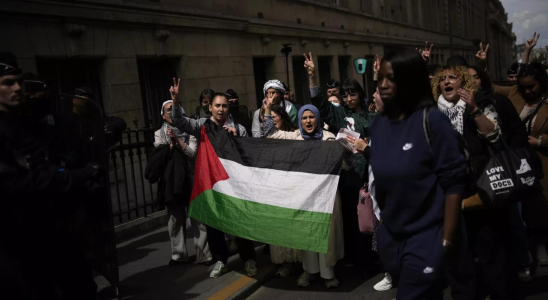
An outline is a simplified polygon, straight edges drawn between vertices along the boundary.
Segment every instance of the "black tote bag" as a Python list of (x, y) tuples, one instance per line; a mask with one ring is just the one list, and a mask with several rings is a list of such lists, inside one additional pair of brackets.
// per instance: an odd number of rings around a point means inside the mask
[(488, 146), (490, 158), (484, 170), (477, 183), (478, 193), (484, 205), (500, 208), (507, 207), (509, 204), (526, 200), (536, 193), (542, 192), (542, 188), (539, 181), (539, 173), (530, 154), (526, 148), (511, 149), (503, 142), (504, 146), (504, 150), (499, 153), (494, 153), (490, 146)]

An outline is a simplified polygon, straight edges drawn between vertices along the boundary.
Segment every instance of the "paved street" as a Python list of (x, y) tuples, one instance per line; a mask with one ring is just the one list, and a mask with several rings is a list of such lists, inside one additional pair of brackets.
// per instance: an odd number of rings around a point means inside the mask
[[(243, 275), (243, 266), (237, 255), (232, 256), (229, 262), (229, 267), (232, 271), (218, 279), (211, 279), (207, 276), (212, 268), (192, 263), (173, 267), (166, 266), (170, 256), (170, 247), (167, 229), (163, 228), (140, 237), (125, 242), (118, 245), (118, 253), (120, 268), (120, 277), (124, 299), (146, 300), (195, 299), (224, 299), (238, 295), (237, 299), (243, 299), (255, 290), (247, 299), (254, 300), (271, 299), (276, 300), (311, 299), (315, 300), (332, 299), (393, 299), (396, 293), (395, 289), (385, 292), (378, 292), (373, 289), (373, 285), (382, 279), (382, 275), (372, 270), (368, 273), (361, 273), (342, 262), (337, 266), (336, 272), (341, 284), (337, 289), (327, 290), (321, 279), (314, 281), (308, 288), (298, 288), (296, 284), (300, 271), (286, 278), (271, 277), (274, 267), (270, 262), (269, 256), (262, 254), (262, 247), (257, 247), (258, 261), (261, 277), (270, 279), (262, 283)], [(539, 268), (539, 272), (533, 281), (523, 285), (528, 300), (535, 300), (548, 299), (548, 268)], [(98, 276), (96, 280), (99, 286), (99, 293), (97, 299), (114, 299), (112, 291), (105, 280)], [(192, 240), (189, 249), (193, 255)], [(445, 299), (450, 299), (448, 290)]]

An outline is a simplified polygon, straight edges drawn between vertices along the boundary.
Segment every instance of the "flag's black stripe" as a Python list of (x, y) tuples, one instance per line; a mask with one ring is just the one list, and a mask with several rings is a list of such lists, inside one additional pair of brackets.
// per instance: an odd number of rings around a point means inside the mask
[(316, 174), (329, 174), (338, 175), (342, 164), (342, 160), (344, 151), (344, 147), (337, 142), (283, 140), (258, 138), (236, 138), (228, 134), (225, 130), (211, 122), (206, 122), (206, 131), (213, 147), (220, 158), (227, 159), (250, 167), (265, 168), (286, 171), (302, 172)]

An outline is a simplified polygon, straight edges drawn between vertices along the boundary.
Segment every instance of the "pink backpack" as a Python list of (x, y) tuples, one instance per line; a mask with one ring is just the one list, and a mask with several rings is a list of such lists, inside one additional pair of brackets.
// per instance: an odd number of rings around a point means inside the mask
[(373, 203), (372, 199), (368, 191), (367, 183), (360, 189), (359, 198), (359, 202), (357, 208), (359, 227), (361, 233), (369, 234), (373, 234), (374, 226), (374, 221), (375, 215), (374, 217)]

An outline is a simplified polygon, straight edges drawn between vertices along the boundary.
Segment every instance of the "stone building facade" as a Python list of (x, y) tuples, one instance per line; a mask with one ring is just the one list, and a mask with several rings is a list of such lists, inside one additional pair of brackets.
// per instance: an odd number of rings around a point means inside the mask
[(2, 0), (0, 4), (0, 51), (12, 51), (17, 55), (24, 70), (54, 77), (60, 92), (67, 93), (76, 85), (91, 85), (97, 90), (106, 114), (121, 116), (131, 125), (135, 119), (140, 126), (151, 126), (158, 118), (159, 106), (168, 96), (171, 76), (181, 77), (183, 105), (188, 112), (195, 112), (201, 90), (208, 87), (221, 92), (231, 87), (239, 93), (241, 102), (252, 110), (257, 108), (265, 79), (277, 78), (287, 82), (286, 59), (280, 52), (282, 43), (294, 43), (288, 62), (290, 87), (296, 91), (298, 101), (306, 102), (306, 80), (302, 66), (302, 53), (313, 52), (322, 85), (329, 77), (337, 79), (354, 78), (361, 82), (363, 78), (354, 71), (353, 60), (360, 57), (373, 58), (375, 54), (381, 55), (396, 46), (423, 47), (425, 41), (435, 44), (431, 63), (442, 64), (452, 53), (462, 55), (473, 63), (479, 42), (490, 43), (489, 70), (496, 79), (504, 79), (507, 66), (512, 63), (514, 38), (503, 7), (499, 0)]
[[(443, 64), (452, 53), (462, 55), (470, 62), (474, 62), (479, 43), (491, 43), (488, 66), (493, 77), (504, 80), (507, 66), (513, 61), (512, 53), (514, 41), (503, 7), (498, 0), (0, 0), (0, 51), (14, 52), (25, 72), (37, 73), (50, 81), (56, 95), (72, 94), (76, 87), (87, 86), (94, 90), (98, 103), (107, 115), (123, 117), (130, 127), (149, 128), (161, 121), (160, 106), (169, 96), (168, 90), (174, 77), (182, 78), (181, 97), (188, 116), (194, 114), (201, 91), (207, 87), (220, 91), (234, 89), (240, 96), (240, 103), (246, 105), (252, 113), (263, 99), (262, 88), (266, 80), (276, 78), (289, 83), (299, 102), (306, 104), (308, 80), (303, 68), (304, 60), (302, 53), (313, 52), (322, 89), (329, 78), (341, 80), (350, 78), (371, 83), (373, 58), (397, 47), (424, 47), (425, 41), (435, 44), (431, 64)], [(147, 162), (142, 148), (150, 149), (150, 138), (142, 144), (150, 130), (126, 133), (121, 145), (109, 153), (112, 208), (115, 223), (123, 223), (151, 212), (156, 193), (156, 185), (149, 185), (142, 175)], [(368, 58), (367, 76), (356, 75), (353, 64), (354, 58)], [(71, 98), (54, 97), (56, 113), (71, 111)], [(281, 52), (282, 44), (294, 44), (287, 60)]]

